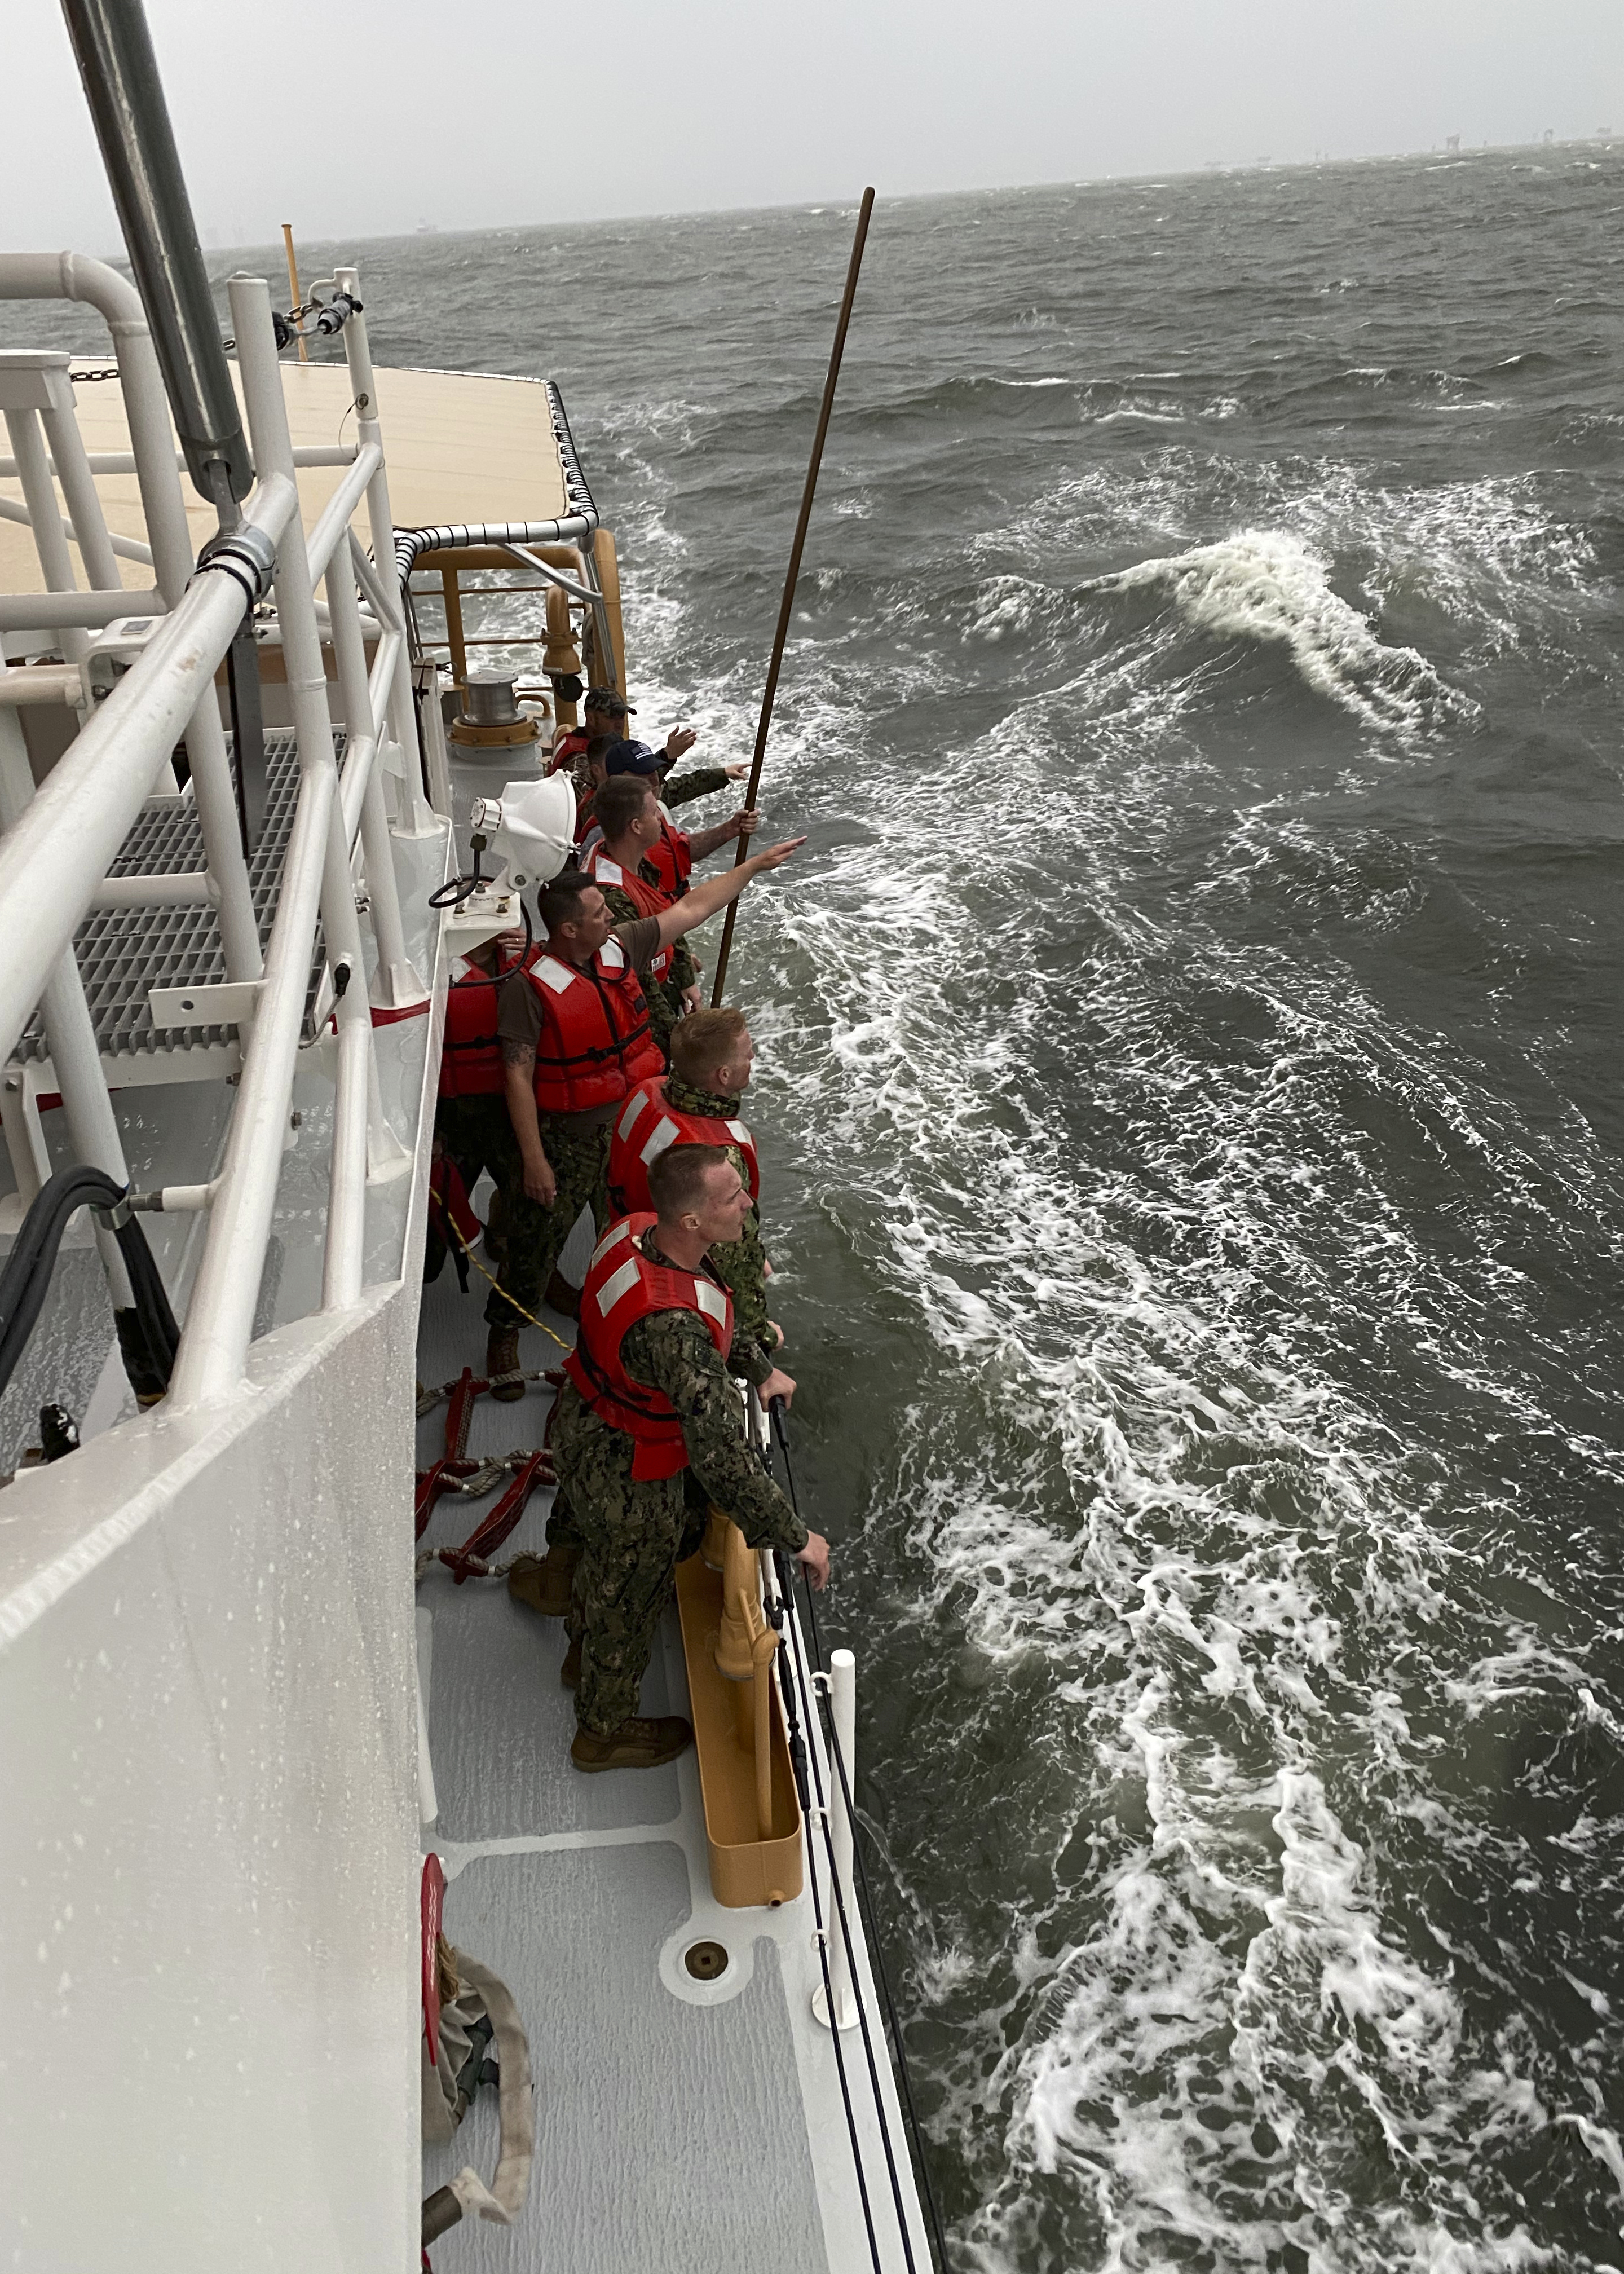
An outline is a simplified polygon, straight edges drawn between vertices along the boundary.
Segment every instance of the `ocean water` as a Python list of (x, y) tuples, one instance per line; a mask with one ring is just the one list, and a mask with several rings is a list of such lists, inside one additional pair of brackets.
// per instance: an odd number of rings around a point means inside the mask
[[(772, 832), (809, 832), (805, 855), (744, 906), (734, 979), (762, 1050), (755, 1096), (803, 1493), (837, 1552), (828, 1623), (860, 1655), (860, 1797), (956, 2270), (1262, 2269), (1304, 2274), (1623, 2268), (1624, 1404), (1619, 571), (1624, 565), (1624, 151), (1592, 148), (879, 204), (794, 621), (763, 798)], [(379, 359), (555, 376), (624, 568), (631, 679), (644, 732), (696, 725), (702, 758), (747, 755), (855, 207), (834, 207), (354, 246)]]

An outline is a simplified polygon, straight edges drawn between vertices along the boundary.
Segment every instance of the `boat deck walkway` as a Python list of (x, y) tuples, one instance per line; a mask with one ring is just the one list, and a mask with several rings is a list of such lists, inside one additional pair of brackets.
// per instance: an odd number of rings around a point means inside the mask
[[(764, 2255), (785, 2274), (816, 2274), (839, 2261), (827, 2252), (808, 2121), (794, 2082), (803, 2060), (827, 2067), (838, 2105), (828, 2037), (808, 2015), (800, 1947), (792, 1967), (801, 2016), (786, 1993), (784, 1945), (810, 1948), (807, 1898), (780, 1910), (721, 1911), (710, 1900), (695, 1757), (658, 1770), (581, 1775), (568, 1762), (574, 1700), (559, 1682), (564, 1630), (515, 1602), (500, 1582), (473, 1580), (460, 1588), (443, 1565), (427, 1573), (419, 1590), (419, 1638), (440, 1819), (425, 1834), (447, 1871), (446, 1927), (450, 1939), (508, 1983), (529, 2032), (536, 2086), (537, 2155), (530, 2201), (516, 2227), (463, 2225), (437, 2247), (457, 2269), (545, 2269), (548, 2274), (621, 2274), (630, 2267), (710, 2270)], [(418, 1353), (425, 1382), (447, 1382), (483, 1354), (483, 1283), (475, 1273), (463, 1298), (450, 1262), (425, 1294)], [(553, 1393), (543, 1382), (513, 1405), (479, 1399), (469, 1445), (474, 1457), (539, 1444)], [(488, 2181), (498, 2154), (495, 2095), (485, 2092), (451, 2143), (425, 2151), (425, 2194), (470, 2161)], [(681, 1711), (687, 1703), (680, 1642), (673, 1613), (643, 1688), (643, 1713)], [(423, 1545), (451, 1545), (467, 1536), (490, 1502), (446, 1498), (437, 1507)], [(705, 1936), (725, 1942), (733, 1962), (716, 1984), (695, 1983), (680, 1967), (683, 1950)], [(541, 1553), (550, 1493), (538, 1493), (501, 1560), (527, 1546)], [(419, 1421), (422, 1465), (444, 1449), (445, 1405)], [(525, 1359), (545, 1363), (541, 1334), (529, 1329)]]

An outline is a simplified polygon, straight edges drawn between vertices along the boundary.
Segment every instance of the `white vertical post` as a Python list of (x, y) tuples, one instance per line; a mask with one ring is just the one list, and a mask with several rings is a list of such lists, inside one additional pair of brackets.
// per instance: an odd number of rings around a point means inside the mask
[[(78, 424), (66, 357), (62, 368), (47, 376), (45, 388), (49, 399), (40, 414), (86, 577), (94, 591), (122, 591), (123, 582)], [(168, 752), (154, 772), (154, 793), (175, 794), (178, 786)]]
[[(842, 1784), (840, 1765), (844, 1764), (846, 1784), (854, 1789), (855, 1698), (855, 1659), (850, 1649), (838, 1649), (831, 1653), (829, 1683), (834, 1746), (830, 1750), (827, 1797), (834, 1873), (847, 1920), (856, 1917), (853, 1877), (853, 1829)], [(831, 1893), (828, 1908), (830, 1974), (840, 2030), (854, 2028), (859, 2021), (851, 1950)], [(811, 2001), (816, 2019), (829, 2026), (828, 1998), (820, 1982)]]
[[(395, 868), (382, 800), (379, 763), (375, 758), (370, 768), (362, 811), (361, 830), (373, 931), (378, 949), (376, 990), (380, 1001), (397, 1008), (423, 999), (427, 992), (406, 951)], [(345, 722), (351, 750), (362, 737), (376, 738), (355, 581), (347, 542), (336, 546), (324, 581)]]
[[(102, 1170), (121, 1185), (128, 1186), (129, 1175), (74, 953), (71, 945), (49, 975), (40, 1000), (46, 1040), (63, 1101), (73, 1152), (82, 1163)], [(0, 823), (10, 828), (30, 802), (34, 790), (17, 712), (0, 708)], [(115, 1236), (97, 1224), (94, 1233), (115, 1310), (131, 1308), (134, 1297)]]
[(41, 412), (45, 432), (85, 570), (94, 590), (116, 591), (122, 589), (122, 580), (77, 422), (71, 394), (71, 383), (65, 372), (61, 376), (61, 388), (50, 383), (51, 403)]
[[(436, 835), (440, 828), (423, 794), (421, 766), (409, 658), (404, 642), (397, 656), (390, 699), (390, 728), (404, 758), (402, 803), (398, 825), (402, 835), (419, 837)], [(357, 417), (357, 439), (362, 446), (382, 440), (370, 348), (364, 313), (350, 315), (342, 331)], [(368, 487), (367, 497), (373, 563), (380, 584), (391, 593), (399, 593), (394, 548), (395, 532), (385, 465), (381, 462)], [(359, 274), (352, 268), (335, 269), (335, 281), (340, 290), (359, 298)], [(395, 611), (403, 620), (403, 609), (397, 599)]]
[[(103, 263), (64, 252), (46, 255), (0, 255), (0, 275), (8, 297), (71, 299), (94, 305), (104, 315), (111, 333), (156, 582), (169, 609), (177, 608), (195, 564), (177, 466), (175, 434), (146, 313), (135, 288)], [(229, 979), (256, 979), (263, 967), (215, 693), (211, 679), (185, 731), (195, 800), (207, 850), (209, 876), (219, 891), (218, 917)]]
[(437, 666), (432, 662), (412, 666), (413, 700), (419, 730), (422, 736), (427, 777), (439, 809), (450, 813), (452, 803), (448, 754)]
[[(78, 587), (49, 466), (43, 436), (34, 408), (4, 410), (5, 424), (30, 519), (37, 554), (48, 591), (71, 593)], [(88, 636), (82, 628), (64, 628), (59, 634), (63, 656), (70, 663), (79, 663), (87, 650)], [(43, 374), (29, 373), (37, 381)]]
[(22, 1207), (26, 1211), (51, 1173), (49, 1158), (38, 1110), (29, 1088), (27, 1073), (19, 1064), (6, 1070), (0, 1095), (0, 1122)]
[[(153, 346), (143, 320), (137, 328), (115, 326), (124, 403), (157, 584), (170, 611), (177, 606), (194, 568), (193, 552), (176, 462), (175, 437)], [(228, 979), (252, 980), (262, 977), (265, 969), (216, 691), (211, 678), (184, 733), (192, 792), (204, 840), (208, 875), (218, 892), (217, 915)]]
[[(347, 984), (335, 1006), (339, 1046), (324, 1284), (324, 1306), (338, 1308), (360, 1294), (365, 1229), (367, 1114), (371, 1101), (372, 1013), (336, 775), (325, 673), (303, 526), (296, 516), (278, 551), (274, 584), (292, 720), (297, 741), (302, 783), (318, 772), (331, 775), (334, 788), (324, 847), (321, 915), (329, 963), (350, 966)], [(260, 471), (295, 475), (292, 448), (270, 317), (269, 290), (264, 280), (237, 275), (229, 281), (229, 296), (254, 456)]]

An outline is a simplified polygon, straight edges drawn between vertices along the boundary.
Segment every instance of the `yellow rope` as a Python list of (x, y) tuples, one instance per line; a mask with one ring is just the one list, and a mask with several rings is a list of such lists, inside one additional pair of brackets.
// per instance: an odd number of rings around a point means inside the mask
[(567, 1353), (574, 1347), (557, 1336), (553, 1329), (518, 1303), (468, 1246), (444, 1198), (431, 1183), (430, 1196), (440, 1205), (444, 1221), (467, 1260), (494, 1287), (503, 1294), (505, 1299), (523, 1319), (546, 1334)]

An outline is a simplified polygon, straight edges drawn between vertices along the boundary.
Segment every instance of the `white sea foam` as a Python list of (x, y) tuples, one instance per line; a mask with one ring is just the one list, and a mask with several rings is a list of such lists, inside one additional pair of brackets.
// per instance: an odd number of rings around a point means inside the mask
[(1147, 561), (1085, 587), (1101, 592), (1166, 591), (1190, 626), (1219, 637), (1243, 637), (1285, 646), (1306, 684), (1375, 727), (1411, 729), (1421, 725), (1442, 689), (1435, 673), (1417, 651), (1383, 646), (1363, 615), (1331, 588), (1328, 562), (1300, 538), (1285, 531), (1247, 528), (1217, 544), (1198, 546), (1175, 556)]
[(1107, 466), (1063, 482), (1029, 508), (1012, 531), (1014, 544), (1039, 562), (1073, 545), (1120, 553), (1160, 533), (1180, 538), (1216, 513), (1229, 516), (1232, 528), (1295, 537), (1320, 561), (1334, 561), (1358, 577), (1362, 599), (1375, 611), (1412, 592), (1426, 596), (1493, 652), (1530, 638), (1560, 639), (1575, 594), (1584, 591), (1595, 568), (1595, 550), (1587, 532), (1551, 515), (1537, 477), (1492, 478), (1394, 490), (1372, 482), (1365, 469), (1337, 461), (1287, 461), (1259, 465), (1219, 462), (1181, 448), (1169, 448), (1146, 469), (1128, 474)]
[[(1369, 1156), (1359, 1111), (1390, 1117), (1527, 1209), (1552, 1212), (1571, 1193), (1601, 1221), (1611, 1173), (1583, 1131), (1545, 1146), (1328, 964), (1319, 975), (1203, 928), (1198, 894), (1172, 934), (1136, 899), (1132, 867), (1167, 842), (1179, 780), (1199, 777), (1200, 667), (1168, 677), (1169, 626), (1124, 632), (991, 730), (936, 753), (930, 800), (867, 742), (841, 648), (799, 647), (774, 749), (774, 775), (829, 839), (811, 877), (752, 904), (739, 981), (763, 1050), (761, 1118), (806, 1180), (806, 1228), (784, 1246), (787, 1280), (819, 1237), (861, 1267), (859, 1301), (900, 1322), (917, 1384), (840, 1555), (863, 1616), (955, 1639), (970, 1687), (948, 1770), (966, 1825), (939, 1809), (953, 1857), (1004, 1842), (1019, 1859), (987, 1916), (944, 1870), (927, 1916), (893, 1859), (921, 1942), (913, 1990), (938, 2016), (938, 2126), (981, 2198), (954, 2235), (957, 2257), (988, 2274), (1047, 2267), (1311, 2266), (1316, 2274), (1512, 2274), (1554, 2263), (1515, 2218), (1472, 2212), (1481, 2160), (1562, 2122), (1602, 2169), (1612, 2134), (1570, 2079), (1537, 2082), (1515, 2017), (1497, 2035), (1469, 2009), (1447, 1941), (1396, 1900), (1387, 1843), (1411, 1827), (1477, 1871), (1500, 1852), (1432, 1788), (1430, 1726), (1512, 1710), (1548, 1691), (1585, 1713), (1583, 1657), (1468, 1614), (1460, 1581), (1496, 1518), (1425, 1442), (1408, 1442), (1345, 1383), (1337, 1339), (1350, 1313), (1378, 1315), (1518, 1427), (1555, 1429), (1494, 1354), (1506, 1309), (1525, 1299), (1492, 1258), (1430, 1254)], [(1168, 594), (1181, 643), (1192, 629), (1279, 644), (1337, 702), (1391, 696), (1382, 648), (1304, 536), (1272, 530), (1241, 560), (1207, 546), (1145, 565), (1139, 590)], [(744, 754), (753, 662), (680, 695), (697, 617), (673, 600), (653, 482), (648, 546), (627, 576), (650, 721), (697, 718), (710, 757)], [(1297, 861), (1309, 890), (1400, 893), (1297, 820), (1260, 806), (1240, 813), (1207, 879), (1214, 895), (1257, 888)], [(1002, 571), (975, 586), (968, 623), (1010, 637), (1064, 610), (1052, 586)], [(918, 600), (898, 603), (896, 690), (950, 691), (959, 666)], [(1241, 1000), (1263, 1044), (1214, 1059), (1174, 1012), (1192, 987)], [(1083, 759), (1050, 723), (1065, 710), (1087, 721)], [(987, 845), (1003, 847), (998, 904), (987, 899)], [(1583, 1819), (1565, 1834), (1575, 1860), (1600, 1837)]]

